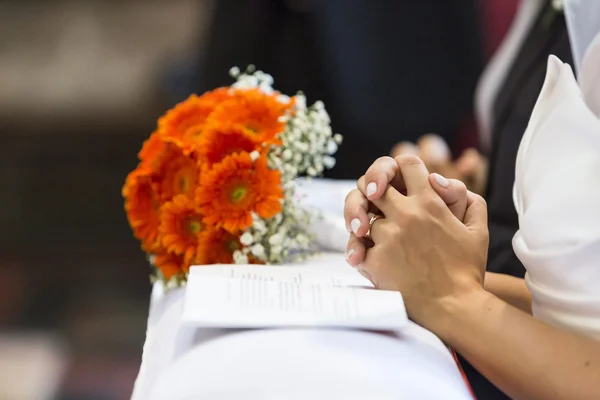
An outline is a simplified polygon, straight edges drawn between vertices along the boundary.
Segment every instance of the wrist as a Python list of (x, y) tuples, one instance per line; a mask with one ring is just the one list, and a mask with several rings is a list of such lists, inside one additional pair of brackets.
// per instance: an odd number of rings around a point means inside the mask
[(440, 300), (433, 325), (428, 328), (445, 342), (450, 345), (454, 342), (456, 337), (461, 335), (461, 330), (469, 325), (471, 321), (478, 319), (482, 317), (486, 308), (489, 308), (489, 303), (495, 297), (480, 286), (456, 295), (448, 296)]

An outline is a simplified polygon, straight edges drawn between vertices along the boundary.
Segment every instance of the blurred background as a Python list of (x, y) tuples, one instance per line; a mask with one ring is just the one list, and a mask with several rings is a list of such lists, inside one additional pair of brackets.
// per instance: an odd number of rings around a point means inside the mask
[(231, 66), (253, 64), (274, 76), (277, 89), (290, 94), (302, 89), (311, 101), (323, 99), (333, 119), (334, 129), (346, 136), (330, 178), (356, 179), (377, 156), (386, 155), (397, 141), (414, 140), (424, 133), (436, 132), (446, 139), (455, 153), (478, 143), (472, 117), (473, 90), (483, 66), (509, 26), (517, 0), (173, 0), (133, 1), (86, 0), (0, 1), (0, 268), (0, 400), (117, 400), (129, 398), (139, 366), (145, 331), (150, 289), (148, 265), (126, 222), (120, 190), (126, 175), (136, 164), (136, 153), (164, 110), (193, 93), (230, 83), (227, 73)]

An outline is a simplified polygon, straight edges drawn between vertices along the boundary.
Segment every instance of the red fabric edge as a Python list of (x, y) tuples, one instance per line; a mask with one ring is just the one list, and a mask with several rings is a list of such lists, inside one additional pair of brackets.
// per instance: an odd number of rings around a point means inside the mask
[(474, 400), (478, 400), (477, 399), (473, 390), (462, 367), (455, 352), (451, 349), (449, 349), (460, 372), (466, 385), (470, 392)]

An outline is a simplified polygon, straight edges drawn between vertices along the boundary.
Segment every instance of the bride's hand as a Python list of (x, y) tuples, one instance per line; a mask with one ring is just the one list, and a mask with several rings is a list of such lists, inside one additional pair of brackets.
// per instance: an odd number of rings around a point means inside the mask
[[(368, 196), (364, 194), (358, 188), (351, 191), (347, 196), (345, 202), (344, 213), (347, 229), (350, 233), (350, 237), (347, 248), (347, 260), (353, 266), (361, 264), (364, 260), (366, 248), (370, 243), (364, 237), (368, 230), (370, 215), (378, 214), (379, 210), (375, 207), (371, 200), (379, 200), (384, 193), (389, 184), (400, 192), (405, 194), (406, 188), (399, 167), (398, 162), (390, 157), (381, 157), (370, 166), (365, 175), (358, 180), (357, 186), (367, 187)], [(467, 188), (463, 182), (453, 179), (447, 179), (437, 174), (430, 174), (430, 184), (446, 204), (455, 217), (462, 221), (466, 210), (467, 202)], [(402, 159), (401, 155), (398, 160)]]
[[(469, 192), (467, 196), (467, 207), (463, 223), (455, 217), (444, 202), (432, 188), (429, 174), (422, 161), (416, 156), (403, 156), (397, 160), (407, 191), (407, 196), (389, 185), (379, 200), (371, 200), (386, 217), (373, 222), (370, 235), (374, 244), (368, 251), (361, 267), (377, 288), (401, 291), (407, 310), (411, 318), (425, 327), (432, 329), (440, 316), (445, 315), (449, 308), (464, 298), (482, 289), (488, 245), (487, 212), (485, 201), (479, 196)], [(359, 186), (360, 192), (367, 193), (364, 179)]]

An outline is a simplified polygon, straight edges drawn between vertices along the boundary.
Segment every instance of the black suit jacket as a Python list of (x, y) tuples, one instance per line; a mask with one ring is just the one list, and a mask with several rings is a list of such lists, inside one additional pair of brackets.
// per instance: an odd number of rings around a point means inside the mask
[[(355, 179), (364, 173), (373, 160), (389, 153), (393, 145), (402, 140), (415, 140), (424, 133), (436, 132), (453, 144), (462, 123), (469, 118), (472, 108), (472, 94), (482, 66), (482, 56), (476, 0), (448, 1), (443, 0), (218, 0), (203, 64), (201, 91), (231, 82), (226, 73), (233, 64), (242, 67), (251, 63), (274, 76), (276, 89), (289, 94), (302, 89), (310, 101), (322, 99), (331, 115), (334, 130), (345, 135), (337, 157), (337, 165), (327, 176), (340, 179)], [(287, 5), (301, 2), (314, 5), (306, 12), (294, 11)]]

